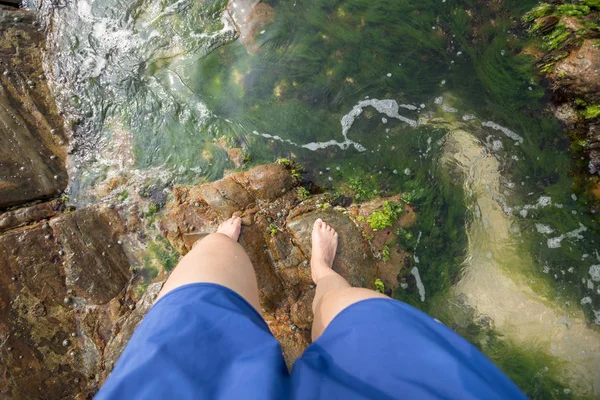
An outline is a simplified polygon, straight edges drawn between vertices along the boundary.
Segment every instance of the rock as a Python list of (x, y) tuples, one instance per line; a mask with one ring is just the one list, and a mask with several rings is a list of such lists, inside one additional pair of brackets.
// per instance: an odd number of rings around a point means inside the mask
[(259, 50), (259, 46), (256, 42), (256, 37), (270, 24), (274, 22), (274, 12), (271, 6), (258, 0), (230, 0), (227, 7), (228, 12), (232, 18), (238, 32), (240, 41), (244, 44), (249, 53), (253, 53)]
[(121, 235), (125, 234), (125, 227), (117, 212), (108, 208), (94, 207), (62, 215), (52, 220), (50, 224), (59, 245), (66, 250), (66, 256), (62, 257), (68, 287), (73, 290), (75, 294), (94, 304), (105, 304), (122, 291), (128, 282), (131, 274), (129, 270), (129, 262), (121, 246), (113, 246)]
[(12, 211), (8, 211), (0, 214), (0, 233), (12, 229), (40, 221), (55, 216), (63, 210), (64, 206), (62, 200), (56, 198), (55, 200), (38, 204), (28, 207), (20, 208)]
[(136, 304), (133, 312), (122, 317), (117, 323), (119, 328), (117, 334), (110, 339), (104, 352), (104, 370), (101, 379), (102, 381), (106, 379), (113, 368), (135, 330), (145, 315), (152, 305), (163, 285), (164, 281), (149, 285), (143, 296)]
[[(50, 130), (62, 127), (63, 123), (46, 83), (40, 82), (39, 75), (43, 74), (41, 50), (44, 46), (44, 36), (34, 25), (35, 15), (33, 11), (4, 8), (0, 18), (0, 24), (3, 28), (3, 34), (0, 38), (0, 66), (10, 66), (0, 77), (0, 208), (31, 201), (55, 196), (65, 188), (67, 183), (67, 175), (64, 163), (66, 155), (65, 148), (58, 143), (65, 140), (64, 135), (51, 135)], [(30, 86), (25, 83), (30, 80), (36, 84)]]
[(239, 168), (244, 162), (244, 157), (243, 150), (240, 148), (227, 148), (226, 150), (228, 154), (229, 158), (232, 162), (234, 164), (235, 168)]
[[(62, 343), (72, 331), (77, 329), (76, 319), (71, 307), (62, 303), (67, 291), (64, 271), (61, 265), (60, 258), (56, 256), (56, 244), (44, 239), (45, 229), (39, 226), (29, 230), (8, 233), (0, 236), (0, 360), (0, 397), (11, 398), (68, 398), (74, 393), (83, 392), (87, 381), (86, 373), (81, 370), (82, 359), (78, 357), (69, 357)], [(5, 349), (10, 346), (14, 349), (9, 354)], [(9, 279), (13, 275), (20, 277), (15, 281)], [(78, 385), (72, 381), (76, 378), (81, 379)]]
[[(117, 212), (99, 206), (53, 217), (48, 224), (42, 223), (12, 230), (0, 235), (0, 360), (0, 398), (72, 398), (78, 395), (84, 398), (101, 384), (95, 377), (103, 371), (101, 362), (106, 344), (116, 333), (117, 322), (124, 320), (129, 313), (124, 296), (130, 280), (129, 263), (121, 246), (113, 245), (124, 232), (124, 226)], [(23, 212), (37, 215), (38, 211), (31, 208)], [(46, 210), (40, 214), (48, 216)]]
[(317, 218), (321, 218), (336, 229), (339, 235), (338, 251), (332, 268), (355, 287), (371, 287), (376, 277), (376, 270), (373, 256), (369, 257), (370, 253), (369, 245), (352, 220), (338, 211), (327, 211), (315, 210), (309, 213), (294, 217), (287, 222), (287, 228), (299, 244), (306, 257), (310, 259), (312, 225)]
[(579, 49), (575, 50), (565, 59), (556, 65), (555, 71), (553, 75), (554, 79), (562, 92), (568, 92), (578, 96), (583, 96), (591, 103), (596, 103), (600, 102), (600, 49), (595, 45), (596, 39), (586, 39)]
[[(174, 187), (174, 201), (167, 204), (165, 216), (160, 223), (161, 229), (173, 246), (184, 254), (191, 249), (194, 240), (216, 230), (217, 223), (236, 213), (242, 216), (243, 226), (239, 242), (243, 246), (255, 268), (259, 287), (259, 298), (264, 317), (275, 337), (280, 341), (286, 362), (291, 366), (310, 342), (310, 329), (312, 322), (312, 304), (315, 288), (311, 278), (309, 262), (310, 257), (312, 224), (319, 217), (333, 225), (339, 233), (339, 248), (333, 268), (355, 286), (373, 288), (375, 279), (381, 274), (391, 291), (397, 283), (397, 277), (404, 265), (403, 258), (407, 253), (398, 251), (398, 256), (388, 263), (376, 259), (371, 245), (363, 235), (364, 226), (358, 224), (352, 218), (372, 211), (383, 204), (384, 200), (352, 207), (347, 214), (338, 209), (321, 210), (317, 205), (318, 195), (301, 203), (297, 198), (295, 188), (299, 183), (291, 174), (292, 165), (270, 164), (257, 167), (245, 172), (235, 173), (219, 181), (197, 187)], [(391, 232), (399, 226), (408, 226), (414, 222), (414, 212), (407, 208), (401, 219), (392, 227), (377, 233), (382, 244), (394, 237)], [(192, 235), (187, 230), (190, 225), (198, 226), (201, 233)], [(398, 196), (386, 200), (398, 201)]]

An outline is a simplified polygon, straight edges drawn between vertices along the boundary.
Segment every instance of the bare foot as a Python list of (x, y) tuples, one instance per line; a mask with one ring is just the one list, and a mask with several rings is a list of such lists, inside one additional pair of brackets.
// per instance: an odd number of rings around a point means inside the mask
[(311, 272), (313, 281), (317, 284), (319, 280), (330, 272), (335, 258), (338, 242), (338, 234), (334, 229), (319, 218), (314, 223), (312, 234), (312, 245)]
[(219, 225), (217, 232), (218, 233), (224, 234), (228, 236), (232, 239), (237, 242), (240, 234), (241, 228), (241, 218), (237, 216), (233, 216)]

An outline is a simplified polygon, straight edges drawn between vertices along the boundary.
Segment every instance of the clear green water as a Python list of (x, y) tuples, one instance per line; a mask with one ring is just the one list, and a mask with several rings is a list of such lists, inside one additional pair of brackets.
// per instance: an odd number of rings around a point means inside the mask
[[(427, 0), (265, 1), (273, 11), (273, 22), (256, 31), (250, 45), (236, 39), (235, 29), (223, 18), (226, 1), (71, 0), (64, 7), (44, 8), (53, 21), (47, 59), (55, 79), (60, 107), (74, 118), (77, 148), (73, 156), (71, 196), (76, 204), (100, 200), (91, 190), (113, 170), (123, 169), (167, 185), (217, 179), (232, 166), (224, 147), (241, 147), (255, 165), (283, 157), (294, 158), (307, 168), (306, 179), (334, 191), (360, 193), (356, 201), (402, 192), (408, 193), (420, 216), (410, 239), (402, 239), (400, 245), (416, 253), (412, 267), (418, 267), (421, 290), (409, 268), (395, 296), (437, 316), (479, 346), (533, 398), (568, 398), (600, 395), (597, 378), (598, 354), (580, 362), (572, 357), (575, 351), (596, 352), (600, 317), (600, 277), (591, 277), (600, 261), (597, 217), (589, 214), (586, 202), (574, 193), (567, 136), (545, 110), (544, 91), (534, 74), (532, 58), (520, 54), (524, 43), (517, 19), (536, 2), (505, 0), (501, 6), (474, 0)], [(477, 276), (478, 256), (500, 277), (507, 277), (523, 295), (523, 319), (501, 323), (502, 317), (514, 320), (513, 310), (500, 304), (486, 310), (487, 295), (470, 291), (467, 277)], [(485, 156), (497, 164), (494, 171), (478, 174), (478, 164), (468, 174), (456, 156), (448, 161), (449, 131), (466, 130)], [(394, 100), (400, 105), (397, 119), (366, 105), (343, 137), (342, 120), (361, 102), (369, 99)], [(476, 201), (488, 197), (499, 212), (491, 219)], [(502, 299), (502, 283), (498, 287), (487, 294), (498, 302)], [(508, 238), (494, 239), (501, 225), (507, 227)], [(536, 325), (550, 309), (556, 320)], [(479, 194), (470, 194), (476, 185), (485, 189)], [(561, 341), (578, 342), (572, 349)]]

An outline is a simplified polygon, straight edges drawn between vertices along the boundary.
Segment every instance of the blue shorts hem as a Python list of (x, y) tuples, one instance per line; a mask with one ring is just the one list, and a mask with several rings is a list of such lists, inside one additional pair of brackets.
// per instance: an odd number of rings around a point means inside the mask
[(195, 282), (180, 286), (168, 292), (155, 303), (152, 307), (153, 308), (157, 307), (161, 303), (167, 298), (176, 293), (187, 290), (192, 290), (196, 288), (204, 287), (208, 287), (217, 289), (221, 290), (238, 299), (245, 305), (245, 308), (259, 318), (267, 329), (269, 328), (266, 322), (261, 314), (245, 299), (235, 291), (227, 287), (220, 284), (207, 282)]

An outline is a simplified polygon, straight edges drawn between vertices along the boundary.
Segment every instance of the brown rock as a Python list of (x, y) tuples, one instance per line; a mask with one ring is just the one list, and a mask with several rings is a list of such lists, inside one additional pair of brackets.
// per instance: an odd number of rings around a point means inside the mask
[(0, 14), (0, 24), (3, 28), (3, 33), (0, 39), (0, 69), (6, 68), (0, 76), (0, 208), (35, 200), (55, 196), (65, 188), (67, 183), (67, 175), (64, 163), (66, 153), (64, 147), (60, 143), (66, 141), (61, 128), (63, 124), (47, 85), (38, 78), (43, 73), (40, 49), (44, 48), (44, 36), (34, 25), (35, 15), (32, 11), (11, 9)]
[(52, 220), (50, 224), (65, 255), (60, 258), (65, 262), (64, 266), (68, 285), (78, 295), (83, 297), (93, 304), (105, 304), (122, 291), (130, 279), (129, 262), (122, 248), (118, 243), (119, 237), (125, 233), (123, 223), (116, 211), (103, 207), (95, 207), (62, 215)]
[(152, 305), (163, 285), (164, 281), (154, 283), (149, 285), (143, 296), (136, 304), (133, 312), (122, 317), (118, 322), (119, 330), (117, 334), (112, 337), (108, 343), (104, 352), (104, 357), (105, 367), (101, 379), (102, 381), (106, 379), (113, 368), (135, 330)]
[(253, 197), (233, 179), (228, 177), (209, 185), (204, 185), (199, 188), (200, 196), (203, 201), (224, 217), (229, 218), (235, 211), (244, 209), (253, 202)]
[(287, 228), (300, 246), (303, 252), (309, 257), (311, 253), (311, 233), (314, 222), (318, 217), (335, 228), (339, 235), (338, 251), (332, 268), (348, 281), (354, 287), (371, 287), (376, 277), (376, 270), (373, 258), (368, 244), (352, 220), (340, 212), (316, 210), (288, 221)]
[[(0, 398), (85, 398), (99, 386), (98, 376), (103, 370), (102, 361), (107, 343), (114, 343), (120, 327), (119, 338), (126, 340), (127, 329), (133, 322), (128, 323), (129, 307), (123, 307), (125, 290), (129, 282), (129, 263), (118, 239), (124, 232), (124, 225), (116, 211), (105, 207), (95, 207), (60, 215), (50, 220), (49, 224), (39, 224), (28, 229), (13, 230), (0, 236), (0, 361)], [(106, 356), (110, 361), (119, 348), (113, 344)], [(138, 314), (146, 312), (145, 304), (138, 304)], [(37, 215), (33, 209), (24, 211)]]
[(226, 148), (229, 158), (232, 162), (236, 168), (239, 168), (244, 162), (243, 150), (240, 148)]
[(554, 73), (555, 80), (558, 81), (562, 91), (567, 91), (579, 96), (583, 96), (589, 101), (593, 103), (600, 101), (600, 49), (594, 45), (597, 40), (589, 39), (584, 41), (582, 45), (579, 49), (574, 51), (564, 60), (556, 65)]
[(55, 199), (55, 200), (38, 204), (28, 207), (20, 208), (12, 211), (8, 211), (4, 213), (0, 213), (0, 233), (12, 229), (20, 227), (49, 218), (53, 217), (63, 210), (63, 202), (59, 199)]
[(230, 0), (228, 4), (227, 9), (234, 22), (239, 35), (239, 39), (245, 46), (249, 53), (254, 53), (260, 48), (256, 42), (256, 38), (260, 31), (270, 24), (274, 22), (274, 12), (271, 6), (262, 2), (254, 0)]
[[(340, 238), (334, 269), (356, 286), (372, 288), (379, 272), (391, 289), (402, 266), (405, 253), (398, 251), (386, 265), (376, 260), (369, 242), (363, 237), (362, 230), (348, 215), (372, 212), (386, 200), (396, 201), (398, 196), (368, 205), (354, 207), (347, 215), (340, 210), (321, 211), (316, 205), (317, 195), (311, 200), (300, 203), (296, 196), (297, 180), (291, 176), (290, 167), (278, 164), (269, 164), (231, 175), (222, 180), (197, 187), (174, 187), (174, 201), (168, 204), (165, 217), (161, 223), (161, 230), (175, 248), (187, 252), (193, 246), (193, 241), (216, 229), (218, 223), (235, 212), (241, 215), (244, 222), (239, 242), (243, 246), (255, 268), (259, 287), (259, 298), (265, 319), (276, 338), (280, 341), (286, 362), (291, 366), (310, 342), (314, 289), (309, 266), (312, 227), (315, 219), (320, 217), (335, 227)], [(408, 208), (393, 229), (414, 223), (414, 212)], [(200, 233), (189, 233), (190, 225), (200, 227)], [(383, 235), (391, 233), (391, 229), (377, 233)]]
[(297, 181), (290, 173), (285, 165), (279, 164), (269, 164), (256, 167), (248, 171), (230, 176), (252, 193), (259, 199), (265, 201), (272, 201), (280, 197), (292, 188), (297, 186)]
[[(39, 226), (26, 231), (10, 233), (0, 236), (0, 360), (0, 398), (66, 398), (84, 390), (87, 379), (81, 368), (82, 363), (79, 342), (74, 342), (72, 346), (64, 347), (62, 341), (69, 338), (70, 332), (76, 331), (77, 326), (71, 306), (62, 302), (67, 295), (64, 271), (54, 242), (44, 239), (49, 230)], [(77, 355), (73, 357), (69, 355), (69, 350), (75, 350)], [(74, 382), (75, 378), (81, 379), (79, 385)]]

